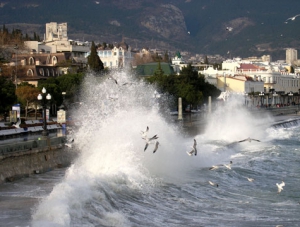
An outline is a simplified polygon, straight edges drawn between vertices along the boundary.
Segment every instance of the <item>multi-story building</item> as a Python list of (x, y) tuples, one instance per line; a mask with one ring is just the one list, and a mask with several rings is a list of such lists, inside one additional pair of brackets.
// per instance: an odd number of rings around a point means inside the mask
[[(113, 48), (106, 47), (102, 48), (99, 48), (97, 51), (98, 55), (103, 63), (105, 68), (106, 67), (112, 69), (117, 68), (121, 68), (126, 67), (131, 65), (133, 58), (132, 54), (131, 47), (128, 45), (123, 41), (122, 42), (117, 44), (115, 43)], [(85, 53), (85, 57), (89, 57), (90, 52)]]
[(294, 64), (292, 63), (297, 60), (297, 50), (292, 48), (288, 48), (287, 50), (286, 48), (286, 63), (290, 64)]
[[(30, 82), (36, 85), (39, 79), (44, 79), (48, 77), (55, 77), (70, 72), (70, 71), (85, 67), (87, 63), (87, 59), (85, 58), (85, 54), (90, 51), (90, 46), (88, 42), (82, 45), (77, 45), (75, 41), (68, 40), (67, 31), (67, 23), (56, 24), (56, 22), (46, 23), (46, 33), (42, 42), (34, 41), (25, 41), (24, 44), (28, 50), (27, 54), (23, 51), (16, 51), (12, 57), (12, 61), (11, 66), (16, 67), (15, 83), (19, 83), (25, 80)], [(59, 66), (63, 62), (68, 63), (63, 66)]]

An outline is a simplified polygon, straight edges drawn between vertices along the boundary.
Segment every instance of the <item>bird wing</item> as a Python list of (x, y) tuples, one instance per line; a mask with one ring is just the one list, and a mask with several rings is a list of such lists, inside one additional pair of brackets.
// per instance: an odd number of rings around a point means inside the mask
[(65, 144), (66, 147), (72, 148), (72, 145), (70, 144)]
[(244, 139), (244, 140), (237, 141), (239, 142), (243, 142), (247, 140), (248, 139)]
[(260, 142), (262, 141), (255, 139), (251, 139), (254, 141)]
[(280, 183), (279, 186), (281, 187), (285, 186), (285, 182), (282, 181), (281, 185)]
[(192, 149), (192, 150), (188, 152), (187, 150), (187, 153), (188, 155), (192, 156), (195, 151), (195, 149)]
[(147, 142), (144, 149), (145, 152), (149, 144)]
[(148, 140), (150, 141), (156, 139), (158, 139), (157, 135), (155, 135)]
[(213, 165), (213, 166), (209, 168), (209, 170), (213, 170), (219, 168), (219, 166), (215, 165)]
[(158, 148), (159, 142), (157, 141), (155, 145), (155, 150), (154, 148), (153, 153), (155, 153), (156, 152)]

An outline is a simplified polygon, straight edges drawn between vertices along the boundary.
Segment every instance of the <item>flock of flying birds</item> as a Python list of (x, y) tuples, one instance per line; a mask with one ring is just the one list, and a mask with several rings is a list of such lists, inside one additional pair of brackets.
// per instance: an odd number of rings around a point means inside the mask
[[(148, 138), (149, 127), (147, 126), (145, 131), (141, 131), (142, 139), (144, 139), (146, 144), (145, 143), (144, 152), (152, 142), (153, 141), (158, 139), (157, 135), (155, 135), (150, 138)], [(209, 168), (209, 170), (215, 170), (219, 168), (224, 167), (230, 170), (231, 170), (231, 166), (233, 163), (231, 160), (228, 164), (224, 164), (214, 165)], [(192, 148), (191, 146), (191, 150), (186, 152), (189, 156), (196, 156), (197, 154), (197, 142), (195, 138), (194, 141)], [(249, 137), (248, 138), (233, 143), (239, 143), (248, 141), (249, 142), (253, 141), (260, 142), (262, 141), (255, 139)], [(276, 185), (278, 189), (278, 193), (280, 193), (285, 185), (285, 182), (283, 181), (279, 184), (280, 183), (276, 183)], [(156, 141), (153, 152), (154, 154), (157, 150), (159, 145), (159, 143), (160, 142)], [(219, 186), (218, 184), (211, 181), (207, 181), (210, 185), (218, 187)], [(249, 182), (253, 182), (255, 180), (252, 178), (246, 177)]]

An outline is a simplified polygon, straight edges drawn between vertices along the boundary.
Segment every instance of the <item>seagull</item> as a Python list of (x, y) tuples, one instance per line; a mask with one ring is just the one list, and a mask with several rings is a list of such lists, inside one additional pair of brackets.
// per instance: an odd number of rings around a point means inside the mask
[(285, 187), (285, 183), (283, 180), (282, 183), (278, 184), (277, 182), (276, 184), (278, 188), (278, 193), (280, 193), (283, 189), (284, 185)]
[(187, 152), (188, 155), (191, 156), (193, 155), (193, 152), (196, 157), (197, 153), (197, 147), (196, 149), (197, 143), (195, 139), (194, 138), (194, 143), (191, 151)]
[(214, 183), (210, 181), (208, 181), (210, 185), (218, 187), (218, 184)]
[(14, 126), (16, 128), (20, 128), (21, 120), (21, 119), (20, 117), (16, 123), (11, 126)]
[(145, 131), (141, 131), (142, 138), (146, 138), (147, 137), (147, 133), (149, 130), (149, 128), (148, 125)]
[(69, 148), (72, 148), (72, 143), (74, 142), (74, 138), (69, 142), (71, 143), (65, 143), (65, 146)]
[(247, 179), (249, 182), (253, 182), (255, 180), (252, 178), (247, 177)]
[(229, 169), (231, 169), (232, 162), (231, 160), (229, 164), (224, 164), (225, 167)]
[(154, 154), (157, 150), (159, 145), (159, 143), (160, 142), (156, 141), (155, 147), (153, 151)]
[(262, 142), (260, 140), (254, 139), (249, 137), (243, 140), (238, 141), (238, 142), (242, 142), (246, 141), (250, 142), (253, 141)]
[(296, 17), (300, 16), (300, 14), (298, 14), (293, 17), (288, 18), (286, 21), (291, 20), (295, 20), (296, 18)]
[(148, 146), (151, 142), (153, 140), (158, 139), (157, 135), (152, 136), (154, 137), (148, 138), (147, 136), (144, 138), (142, 139), (145, 139), (146, 144), (144, 150), (145, 152)]
[(118, 84), (117, 80), (111, 76), (109, 77), (107, 78), (111, 80), (112, 80), (117, 84)]
[(231, 27), (226, 27), (226, 30), (231, 31), (234, 29)]

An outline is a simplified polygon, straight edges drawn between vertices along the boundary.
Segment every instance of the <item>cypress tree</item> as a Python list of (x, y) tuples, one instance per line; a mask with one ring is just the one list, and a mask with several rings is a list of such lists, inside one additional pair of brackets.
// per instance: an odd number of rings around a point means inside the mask
[(97, 72), (103, 70), (104, 68), (103, 62), (101, 60), (97, 53), (97, 49), (93, 40), (91, 47), (91, 51), (89, 56), (88, 57), (88, 64), (90, 69)]

